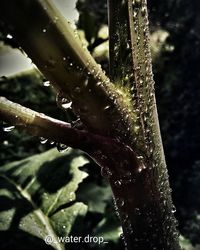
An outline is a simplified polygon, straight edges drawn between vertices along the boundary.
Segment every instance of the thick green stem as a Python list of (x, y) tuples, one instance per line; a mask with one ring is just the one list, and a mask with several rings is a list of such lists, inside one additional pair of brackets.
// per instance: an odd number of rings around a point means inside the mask
[[(128, 59), (122, 63), (123, 67), (129, 71), (127, 80), (126, 77), (126, 72), (121, 70), (111, 71), (111, 79), (119, 85), (127, 87), (132, 100), (132, 109), (137, 119), (137, 124), (138, 130), (132, 130), (132, 124), (130, 124), (130, 133), (127, 141), (136, 151), (141, 153), (140, 158), (143, 158), (143, 165), (140, 169), (140, 175), (137, 176), (132, 185), (125, 184), (117, 187), (110, 181), (116, 200), (124, 199), (123, 206), (118, 205), (119, 213), (121, 218), (125, 240), (128, 249), (143, 250), (161, 249), (168, 250), (175, 250), (180, 249), (178, 241), (177, 224), (173, 214), (175, 210), (172, 203), (167, 171), (160, 132), (154, 92), (154, 83), (153, 79), (151, 58), (149, 46), (149, 36), (146, 0), (130, 0), (126, 1), (118, 0), (109, 0), (109, 12), (110, 48), (110, 63), (114, 69), (119, 69), (118, 58), (123, 58), (127, 52), (129, 54)], [(133, 168), (129, 163), (129, 172)], [(132, 68), (130, 74), (130, 67)]]

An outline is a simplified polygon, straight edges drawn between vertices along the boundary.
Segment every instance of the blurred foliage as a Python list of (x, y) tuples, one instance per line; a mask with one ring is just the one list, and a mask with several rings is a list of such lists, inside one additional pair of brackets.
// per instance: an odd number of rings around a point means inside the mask
[[(109, 241), (109, 243), (100, 245), (90, 243), (86, 244), (79, 243), (75, 249), (90, 249), (94, 247), (97, 249), (120, 249), (116, 245), (121, 231), (119, 222), (113, 212), (113, 205), (111, 201), (112, 194), (110, 189), (104, 181), (99, 182), (95, 181), (91, 182), (92, 176), (88, 176), (89, 169), (94, 166), (89, 161), (80, 151), (68, 149), (67, 153), (61, 154), (56, 149), (52, 149), (41, 154), (37, 154), (19, 161), (8, 163), (0, 167), (0, 200), (1, 204), (0, 215), (0, 241), (1, 249), (5, 250), (18, 249), (34, 249), (37, 247), (40, 249), (59, 249), (63, 245), (51, 244), (52, 247), (45, 245), (43, 240), (47, 234), (58, 239), (55, 237), (78, 236), (85, 237), (88, 235), (98, 237), (104, 237), (104, 241)], [(74, 249), (72, 243), (67, 243), (66, 249)], [(100, 172), (96, 171), (99, 180)]]
[[(179, 221), (179, 227), (182, 235), (181, 242), (184, 250), (198, 250), (200, 242), (200, 193), (199, 189), (200, 177), (200, 134), (199, 130), (200, 122), (199, 114), (200, 106), (200, 73), (199, 69), (200, 51), (200, 37), (199, 33), (200, 23), (200, 17), (197, 12), (200, 6), (199, 0), (176, 0), (160, 1), (152, 0), (148, 1), (152, 39), (151, 39), (154, 58), (153, 65), (155, 77), (158, 109), (165, 152), (168, 166), (173, 198), (177, 209), (176, 216)], [(76, 194), (77, 200), (88, 205), (88, 211), (83, 219), (84, 229), (79, 228), (74, 231), (79, 235), (88, 234), (97, 236), (102, 235), (108, 240), (109, 244), (97, 246), (86, 245), (82, 246), (76, 245), (77, 249), (120, 249), (118, 238), (120, 228), (118, 219), (113, 212), (112, 195), (107, 185), (101, 176), (99, 168), (92, 161), (81, 168), (90, 175), (80, 184)], [(43, 76), (37, 72), (30, 72), (10, 79), (2, 78), (0, 84), (0, 92), (8, 98), (33, 109), (63, 120), (68, 120), (70, 116), (57, 108), (55, 102), (55, 95), (51, 89), (43, 86)], [(106, 0), (78, 0), (77, 5), (80, 15), (78, 28), (85, 31), (85, 36), (88, 41), (88, 48), (102, 65), (104, 69), (108, 71), (107, 53), (103, 51), (100, 55), (96, 52), (100, 45), (105, 49), (107, 38), (98, 33), (107, 23)], [(5, 133), (2, 128), (0, 132), (1, 141), (0, 148), (1, 155), (0, 162), (4, 163), (22, 159), (33, 154), (44, 151), (52, 147), (51, 143), (47, 145), (40, 144), (38, 139), (34, 139), (15, 130), (9, 133)], [(15, 41), (6, 37), (6, 32), (1, 27), (1, 40), (17, 48)]]
[[(78, 168), (89, 162), (77, 151), (69, 151), (64, 154), (60, 154), (56, 149), (52, 149), (47, 152), (7, 164), (0, 168), (0, 177), (1, 181), (0, 194), (0, 201), (2, 205), (0, 211), (0, 228), (1, 240), (1, 249), (26, 249), (27, 245), (33, 249), (38, 246), (40, 250), (44, 248), (45, 244), (43, 240), (47, 234), (52, 237), (61, 236), (68, 236), (74, 226), (81, 221), (87, 212), (87, 206), (80, 202), (75, 201), (75, 194), (79, 185), (88, 174)], [(52, 244), (54, 248), (59, 250), (60, 244)], [(14, 237), (11, 237), (13, 231), (15, 231)], [(36, 242), (32, 239), (37, 237)]]
[(77, 25), (79, 29), (83, 29), (85, 33), (86, 38), (90, 45), (93, 44), (97, 43), (98, 38), (99, 40), (98, 34), (99, 30), (103, 24), (107, 24), (107, 6), (106, 1), (85, 0), (79, 0), (77, 3), (77, 8), (79, 12), (79, 20), (78, 25)]

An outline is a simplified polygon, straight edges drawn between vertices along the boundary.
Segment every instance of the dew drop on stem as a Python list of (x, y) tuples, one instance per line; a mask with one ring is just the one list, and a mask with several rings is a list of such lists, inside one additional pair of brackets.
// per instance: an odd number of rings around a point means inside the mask
[(43, 144), (47, 143), (48, 139), (44, 138), (45, 137), (40, 137), (40, 143)]
[(123, 207), (125, 202), (124, 203), (124, 199), (122, 198), (116, 198), (116, 205), (119, 207)]
[(106, 110), (110, 108), (110, 105), (108, 105), (104, 107), (104, 110)]
[(46, 80), (44, 80), (43, 83), (44, 86), (46, 87), (50, 86), (50, 81)]
[(56, 144), (57, 150), (61, 153), (67, 152), (66, 151), (70, 148), (68, 146), (62, 143), (58, 143)]
[(4, 127), (3, 130), (5, 132), (10, 132), (16, 127), (14, 126), (6, 126), (8, 127)]
[(136, 206), (135, 211), (136, 216), (137, 215), (141, 215), (141, 213), (140, 208), (137, 208)]
[(176, 211), (176, 209), (174, 205), (172, 205), (172, 213), (175, 213)]
[(116, 187), (120, 187), (122, 183), (121, 180), (116, 180), (114, 183)]
[(101, 175), (105, 178), (110, 178), (111, 177), (113, 173), (111, 171), (108, 167), (101, 167)]
[(71, 108), (72, 102), (69, 102), (65, 101), (67, 102), (63, 101), (62, 105), (61, 103), (62, 108), (67, 109)]
[(81, 88), (77, 86), (76, 88), (75, 86), (74, 92), (78, 94), (80, 94), (81, 90)]
[(14, 37), (10, 34), (7, 34), (6, 38), (8, 39), (12, 39)]
[(65, 109), (69, 109), (73, 108), (70, 106), (72, 106), (72, 102), (62, 95), (62, 93), (58, 93), (57, 98), (56, 96), (56, 100), (58, 107)]
[(144, 17), (146, 13), (146, 8), (143, 6), (141, 10), (141, 13)]
[(98, 86), (102, 85), (102, 82), (100, 81), (96, 83), (96, 86)]

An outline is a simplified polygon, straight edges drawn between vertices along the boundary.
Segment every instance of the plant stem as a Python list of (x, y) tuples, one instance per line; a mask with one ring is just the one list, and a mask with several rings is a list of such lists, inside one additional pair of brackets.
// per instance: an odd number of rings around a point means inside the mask
[[(111, 79), (119, 85), (128, 87), (132, 100), (132, 109), (137, 118), (137, 122), (138, 130), (130, 132), (126, 142), (137, 152), (143, 163), (133, 183), (119, 186), (113, 185), (112, 180), (110, 181), (113, 191), (121, 220), (127, 249), (142, 250), (162, 249), (167, 250), (175, 250), (180, 249), (177, 230), (177, 223), (174, 217), (174, 213), (175, 209), (172, 203), (167, 171), (160, 132), (154, 92), (154, 83), (153, 79), (151, 58), (149, 46), (149, 36), (146, 0), (130, 0), (126, 1), (118, 0), (109, 0), (109, 15), (110, 45), (110, 64), (116, 71), (110, 70)], [(121, 65), (118, 58), (124, 58), (128, 52), (127, 60), (123, 60)], [(132, 166), (129, 162), (129, 171), (131, 172)], [(121, 200), (125, 202), (117, 202)]]
[(49, 117), (41, 113), (36, 112), (28, 108), (26, 108), (18, 104), (14, 103), (3, 97), (0, 97), (0, 119), (18, 127), (20, 129), (24, 130), (30, 134), (36, 136), (42, 137), (58, 142), (65, 144), (71, 147), (78, 148), (83, 148), (86, 141), (82, 139), (90, 138), (88, 131), (82, 131), (72, 127), (70, 123), (63, 122), (59, 120)]
[[(10, 30), (10, 32), (37, 66), (40, 70), (57, 90), (59, 92), (73, 102), (73, 110), (81, 119), (88, 128), (97, 133), (104, 135), (112, 135), (117, 133), (117, 130), (124, 130), (125, 124), (122, 113), (124, 98), (122, 94), (111, 82), (84, 46), (79, 38), (77, 33), (73, 30), (71, 26), (59, 12), (50, 0), (43, 1), (41, 0), (30, 1), (22, 0), (17, 1), (7, 0), (2, 0), (0, 3), (0, 19)], [(110, 116), (116, 118), (111, 121)]]
[(10, 124), (14, 125), (32, 135), (42, 137), (56, 142), (65, 144), (68, 146), (75, 148), (80, 149), (87, 153), (101, 166), (109, 165), (113, 171), (117, 171), (115, 162), (119, 160), (124, 153), (124, 158), (129, 158), (131, 162), (132, 162), (136, 169), (139, 163), (133, 150), (128, 146), (123, 144), (118, 140), (92, 133), (88, 131), (84, 130), (80, 130), (72, 127), (70, 123), (68, 123), (58, 120), (24, 107), (16, 103), (10, 101), (4, 97), (0, 97), (0, 119)]

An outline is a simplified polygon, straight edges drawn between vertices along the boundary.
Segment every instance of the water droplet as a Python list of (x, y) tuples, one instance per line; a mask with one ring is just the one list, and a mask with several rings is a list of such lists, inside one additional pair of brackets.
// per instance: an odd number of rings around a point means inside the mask
[(62, 104), (62, 107), (65, 109), (67, 109), (71, 108), (72, 102), (68, 102), (66, 101), (65, 103), (65, 100)]
[(139, 155), (135, 157), (138, 158), (136, 159), (142, 160), (145, 158), (141, 155)]
[(75, 86), (74, 92), (78, 94), (81, 92), (81, 88), (77, 86), (76, 88)]
[(141, 212), (139, 208), (135, 208), (135, 214), (137, 215), (141, 215)]
[(176, 209), (174, 205), (172, 207), (172, 213), (175, 213), (176, 211)]
[(88, 85), (88, 83), (89, 81), (87, 77), (84, 81), (84, 83), (83, 83), (86, 88)]
[(65, 225), (62, 226), (65, 230), (66, 226)]
[(16, 126), (7, 126), (9, 127), (5, 127), (4, 126), (3, 131), (8, 132), (12, 131), (15, 127)]
[(48, 139), (41, 137), (40, 138), (40, 142), (41, 144), (45, 144), (48, 140)]
[(69, 201), (73, 201), (74, 197), (74, 192), (70, 192), (69, 195)]
[(103, 83), (99, 81), (99, 82), (96, 83), (97, 86), (99, 86)]
[(110, 108), (110, 105), (108, 105), (104, 107), (104, 110), (106, 110)]
[(56, 98), (57, 105), (61, 108), (65, 109), (69, 109), (73, 108), (70, 106), (72, 106), (72, 102), (67, 99), (67, 98), (62, 95), (62, 93), (58, 93), (57, 97)]
[(112, 174), (111, 170), (107, 167), (101, 167), (101, 175), (106, 178), (110, 178), (112, 175)]
[(142, 172), (143, 168), (141, 167), (139, 167), (138, 170), (139, 173)]
[(59, 17), (55, 16), (53, 22), (56, 23), (57, 23), (58, 18)]
[(50, 86), (50, 81), (45, 81), (47, 80), (43, 81), (43, 85), (46, 87)]
[(120, 207), (124, 206), (124, 202), (125, 203), (123, 198), (116, 198), (116, 204), (119, 208)]
[(61, 143), (57, 143), (56, 145), (57, 149), (60, 153), (62, 153), (68, 150), (69, 147), (66, 145)]
[(137, 133), (139, 131), (140, 127), (141, 126), (135, 125), (134, 128), (135, 133)]
[(122, 183), (121, 180), (117, 180), (114, 182), (115, 186), (120, 187)]
[(14, 37), (10, 34), (7, 34), (6, 38), (11, 39)]
[(6, 139), (4, 142), (3, 140), (3, 145), (7, 146), (9, 143)]
[(146, 7), (144, 5), (141, 10), (141, 13), (144, 17), (146, 13)]

